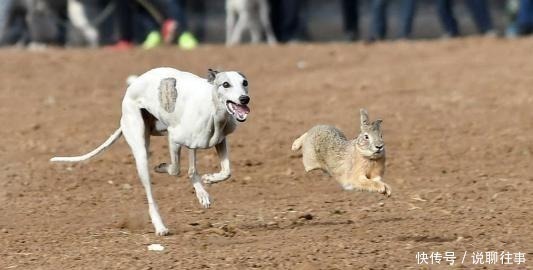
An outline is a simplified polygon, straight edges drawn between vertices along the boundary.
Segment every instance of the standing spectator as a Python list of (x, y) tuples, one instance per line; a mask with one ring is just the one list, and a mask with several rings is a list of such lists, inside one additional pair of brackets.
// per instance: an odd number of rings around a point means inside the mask
[(24, 1), (16, 0), (0, 0), (2, 9), (0, 12), (0, 45), (11, 45), (15, 44), (30, 45), (37, 45), (39, 46), (50, 43), (58, 43), (60, 36), (59, 28), (57, 23), (58, 19), (58, 15), (54, 10), (50, 8), (49, 3), (43, 0)]
[(513, 38), (518, 36), (518, 24), (517, 20), (520, 3), (520, 0), (507, 0), (505, 7), (505, 15), (506, 23), (505, 36), (509, 38)]
[[(480, 34), (493, 34), (494, 32), (488, 4), (486, 0), (465, 0), (466, 5), (470, 11), (475, 24)], [(438, 0), (437, 5), (438, 12), (440, 19), (445, 31), (445, 36), (455, 37), (460, 34), (459, 27), (456, 19), (453, 13), (453, 8), (454, 0)]]
[(518, 31), (519, 34), (522, 35), (532, 34), (533, 32), (533, 0), (521, 0), (519, 8), (517, 21)]
[(164, 43), (170, 44), (177, 41), (181, 49), (192, 49), (196, 47), (198, 42), (189, 30), (188, 20), (186, 14), (185, 0), (153, 0), (164, 14), (166, 18), (162, 25), (162, 32)]
[(416, 10), (417, 0), (404, 0), (403, 3), (401, 13), (401, 21), (402, 21), (400, 37), (406, 39), (407, 39), (411, 38), (412, 34), (413, 24), (414, 19)]
[(270, 0), (271, 14), (271, 20), (274, 32), (277, 38), (281, 42), (288, 42), (308, 39), (308, 34), (306, 28), (306, 23), (304, 18), (302, 18), (301, 13), (302, 6), (304, 1), (296, 0)]
[(117, 8), (118, 30), (118, 42), (110, 47), (119, 50), (132, 48), (134, 43), (134, 12), (135, 12), (133, 4), (126, 0), (117, 0)]
[[(369, 40), (380, 40), (385, 39), (387, 32), (388, 25), (387, 20), (387, 11), (389, 3), (389, 0), (373, 0), (371, 4), (372, 14)], [(345, 32), (347, 33), (350, 40), (357, 40), (359, 37), (359, 18), (358, 11), (359, 0), (343, 0), (342, 5), (344, 28)], [(411, 35), (416, 6), (416, 0), (403, 0), (401, 10), (401, 29), (400, 38), (409, 38)]]
[(355, 41), (360, 38), (359, 27), (359, 5), (358, 0), (342, 0), (341, 5), (343, 16), (343, 22), (344, 30), (348, 37), (349, 41)]
[(386, 36), (387, 32), (387, 5), (389, 4), (389, 0), (373, 0), (371, 8), (372, 12), (372, 19), (370, 29), (370, 41), (377, 40), (384, 40)]

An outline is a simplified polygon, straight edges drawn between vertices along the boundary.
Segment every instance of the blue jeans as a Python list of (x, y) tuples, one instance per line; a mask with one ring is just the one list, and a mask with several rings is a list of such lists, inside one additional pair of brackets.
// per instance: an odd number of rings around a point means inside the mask
[[(488, 4), (486, 0), (464, 0), (472, 16), (478, 30), (482, 34), (487, 32), (493, 30), (493, 27), (489, 9)], [(447, 34), (453, 37), (458, 36), (460, 33), (458, 24), (456, 19), (453, 13), (453, 0), (438, 0), (437, 6), (439, 17), (444, 29)]]
[(519, 34), (523, 35), (525, 34), (529, 34), (533, 33), (533, 0), (521, 0), (520, 3), (520, 7), (518, 13), (517, 21), (518, 29)]
[[(370, 32), (370, 39), (385, 39), (387, 32), (387, 5), (389, 4), (389, 0), (372, 0), (372, 20)], [(400, 34), (402, 38), (407, 38), (411, 35), (416, 6), (416, 0), (403, 0), (401, 14), (401, 19), (402, 23), (401, 30), (401, 34)]]

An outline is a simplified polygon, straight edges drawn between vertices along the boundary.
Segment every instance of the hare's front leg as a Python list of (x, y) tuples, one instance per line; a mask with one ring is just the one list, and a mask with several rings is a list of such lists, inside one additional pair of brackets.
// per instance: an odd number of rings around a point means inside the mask
[(210, 184), (226, 180), (230, 178), (231, 174), (228, 147), (227, 143), (225, 138), (224, 140), (215, 146), (217, 151), (218, 156), (220, 160), (220, 164), (221, 168), (220, 172), (211, 174), (206, 174), (201, 177), (204, 183)]
[(391, 189), (389, 185), (383, 182), (381, 177), (379, 176), (369, 179), (365, 176), (361, 176), (355, 181), (348, 182), (343, 184), (343, 188), (347, 190), (357, 189), (358, 190), (381, 193), (390, 197), (391, 193)]

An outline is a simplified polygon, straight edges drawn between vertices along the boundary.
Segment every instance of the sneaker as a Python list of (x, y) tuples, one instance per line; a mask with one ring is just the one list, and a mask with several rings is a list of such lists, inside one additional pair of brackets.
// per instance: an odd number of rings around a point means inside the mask
[(162, 44), (162, 39), (161, 34), (157, 31), (153, 31), (149, 33), (143, 43), (142, 46), (143, 49), (152, 49)]
[(190, 50), (195, 48), (198, 46), (198, 42), (197, 40), (192, 33), (188, 32), (183, 32), (180, 36), (178, 40), (178, 46), (182, 49), (186, 50)]
[(163, 24), (161, 32), (162, 32), (163, 40), (166, 44), (171, 44), (176, 41), (176, 32), (178, 25), (178, 23), (174, 20), (166, 20)]

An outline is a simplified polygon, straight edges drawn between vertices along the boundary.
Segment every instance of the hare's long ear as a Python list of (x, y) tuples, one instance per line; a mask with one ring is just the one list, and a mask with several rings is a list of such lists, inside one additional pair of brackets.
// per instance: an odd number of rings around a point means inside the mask
[(216, 70), (214, 70), (210, 68), (211, 69), (208, 69), (207, 81), (210, 83), (213, 83), (216, 77), (216, 75), (220, 72)]
[(364, 110), (363, 108), (361, 109), (360, 110), (360, 122), (361, 128), (368, 126), (370, 124), (369, 119), (368, 113), (365, 108)]

